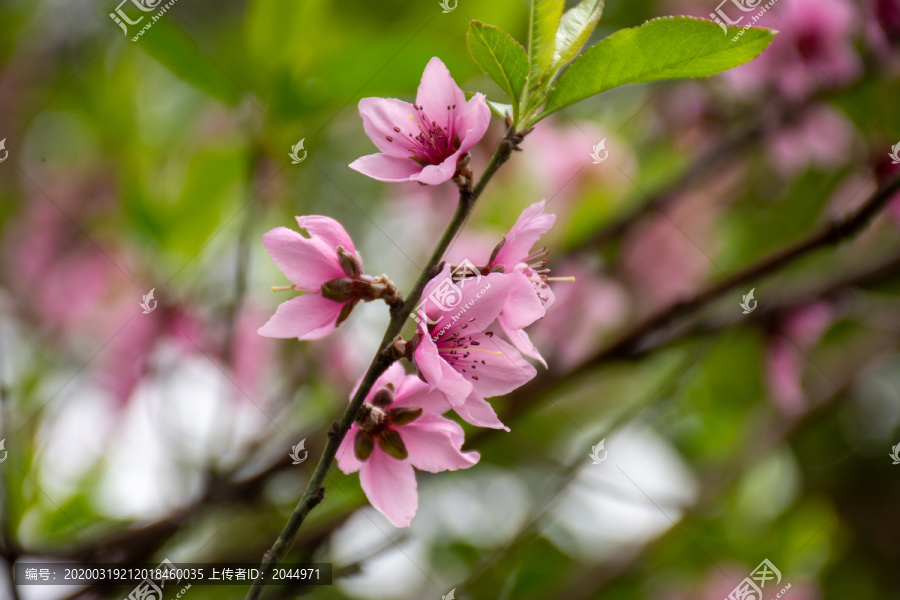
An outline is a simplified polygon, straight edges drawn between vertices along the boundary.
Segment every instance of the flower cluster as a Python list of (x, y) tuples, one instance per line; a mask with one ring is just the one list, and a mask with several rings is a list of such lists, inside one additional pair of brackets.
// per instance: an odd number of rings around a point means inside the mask
[[(415, 374), (408, 374), (400, 362), (393, 362), (371, 387), (336, 455), (339, 468), (346, 473), (359, 472), (361, 485), (372, 505), (398, 527), (410, 525), (418, 504), (415, 469), (436, 472), (468, 468), (480, 460), (478, 452), (463, 452), (464, 432), (459, 424), (443, 415), (452, 411), (471, 425), (506, 430), (488, 399), (506, 394), (531, 380), (537, 372), (525, 355), (546, 364), (524, 330), (543, 316), (555, 298), (548, 284), (547, 249), (533, 250), (540, 238), (554, 224), (555, 216), (545, 213), (543, 201), (528, 207), (490, 255), (461, 265), (446, 264), (426, 285), (414, 317), (418, 326), (410, 340), (396, 342), (397, 355), (407, 358)], [(382, 181), (417, 181), (432, 185), (453, 179), (468, 165), (467, 151), (485, 134), (490, 113), (480, 93), (467, 102), (444, 65), (436, 58), (429, 61), (414, 106), (397, 100), (363, 99), (359, 105), (366, 131), (383, 153), (356, 160), (350, 167)], [(387, 276), (374, 277), (364, 273), (361, 258), (344, 227), (326, 216), (297, 217), (297, 221), (310, 237), (280, 226), (262, 237), (271, 258), (293, 284), (279, 289), (306, 292), (281, 304), (272, 318), (258, 331), (262, 336), (307, 340), (323, 338), (341, 324), (359, 301), (383, 300), (393, 307), (403, 306), (400, 294)]]

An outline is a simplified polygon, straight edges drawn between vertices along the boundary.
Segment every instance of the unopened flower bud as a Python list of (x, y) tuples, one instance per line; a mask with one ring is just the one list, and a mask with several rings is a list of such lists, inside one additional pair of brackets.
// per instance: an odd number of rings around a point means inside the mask
[(339, 263), (346, 274), (353, 279), (359, 278), (363, 273), (363, 268), (361, 263), (356, 257), (341, 246), (337, 246), (337, 251)]
[(394, 339), (390, 345), (384, 350), (384, 355), (388, 357), (393, 361), (398, 360), (407, 356), (408, 352), (406, 347), (407, 343), (402, 337), (398, 335)]
[(380, 449), (390, 456), (399, 460), (405, 460), (408, 456), (408, 451), (401, 437), (398, 432), (391, 429), (387, 429), (379, 435), (378, 440)]

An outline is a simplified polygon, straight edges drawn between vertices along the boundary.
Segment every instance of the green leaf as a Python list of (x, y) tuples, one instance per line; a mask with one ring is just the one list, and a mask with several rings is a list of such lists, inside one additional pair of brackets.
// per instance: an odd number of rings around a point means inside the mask
[(528, 48), (531, 64), (531, 81), (535, 83), (539, 82), (550, 67), (554, 52), (556, 34), (566, 0), (532, 0), (531, 13), (531, 23)]
[(771, 43), (776, 32), (768, 29), (752, 28), (746, 29), (741, 37), (736, 37), (742, 29), (729, 26), (727, 34), (723, 36), (721, 28), (716, 23), (690, 17), (667, 17), (650, 21), (639, 27), (621, 30), (600, 41), (575, 60), (562, 74), (549, 98), (541, 118), (581, 100), (621, 85), (667, 79), (709, 76), (745, 63), (757, 56)]
[[(221, 71), (210, 57), (204, 54), (194, 42), (175, 26), (170, 23), (167, 16), (154, 24), (139, 40), (138, 45), (177, 76), (230, 106), (235, 106), (242, 97), (242, 91)], [(127, 38), (128, 44), (132, 44), (132, 37)]]
[(524, 48), (508, 34), (497, 27), (472, 20), (467, 35), (467, 43), (471, 56), (481, 69), (513, 100), (514, 104), (518, 103), (528, 74), (529, 60)]
[(551, 70), (555, 70), (574, 58), (588, 39), (595, 28), (601, 17), (605, 4), (604, 0), (583, 0), (577, 6), (565, 12), (562, 18), (556, 35)]

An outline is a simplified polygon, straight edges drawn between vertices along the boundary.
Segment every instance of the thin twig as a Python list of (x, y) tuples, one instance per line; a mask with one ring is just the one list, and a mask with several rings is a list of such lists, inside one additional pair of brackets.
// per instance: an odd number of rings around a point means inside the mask
[(630, 357), (651, 336), (658, 333), (680, 318), (698, 311), (739, 286), (763, 277), (784, 267), (820, 248), (838, 244), (857, 235), (900, 189), (900, 176), (879, 190), (858, 209), (845, 217), (834, 219), (804, 239), (784, 249), (775, 252), (754, 264), (725, 278), (685, 300), (673, 304), (631, 328), (615, 342), (578, 367), (569, 376), (577, 376), (591, 370), (595, 366), (611, 359)]
[[(802, 307), (820, 299), (827, 299), (836, 302), (850, 290), (855, 288), (873, 286), (896, 279), (900, 274), (900, 252), (895, 252), (887, 259), (855, 272), (844, 275), (814, 290), (801, 293), (795, 292), (791, 295), (781, 299), (772, 299), (739, 322), (743, 324), (751, 324), (761, 327), (767, 327), (788, 312)], [(734, 320), (719, 318), (694, 322), (667, 338), (643, 347), (633, 358), (639, 358), (684, 340), (717, 333), (733, 325)]]

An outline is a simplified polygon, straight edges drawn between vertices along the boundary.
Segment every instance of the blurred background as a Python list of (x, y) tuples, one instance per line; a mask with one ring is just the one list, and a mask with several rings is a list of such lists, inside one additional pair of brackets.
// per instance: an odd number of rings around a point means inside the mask
[[(529, 385), (492, 403), (512, 432), (467, 430), (466, 448), (481, 451), (481, 463), (466, 471), (419, 475), (420, 509), (410, 528), (397, 530), (367, 504), (356, 477), (331, 469), (325, 500), (304, 526), (288, 560), (334, 563), (334, 586), (270, 589), (266, 598), (411, 599), (454, 597), (463, 600), (601, 599), (722, 600), (765, 558), (779, 569), (782, 581), (767, 583), (764, 596), (796, 599), (900, 598), (900, 469), (888, 455), (900, 439), (900, 198), (849, 242), (812, 248), (790, 261), (767, 260), (851, 213), (900, 170), (890, 155), (900, 138), (900, 0), (778, 0), (759, 24), (783, 31), (758, 61), (711, 79), (621, 87), (542, 121), (492, 183), (450, 256), (465, 257), (496, 244), (524, 207), (545, 198), (557, 224), (545, 238), (554, 274), (577, 279), (553, 284), (558, 302), (530, 332), (550, 365)], [(387, 273), (407, 291), (455, 207), (454, 187), (381, 184), (346, 168), (353, 159), (376, 151), (363, 131), (355, 104), (367, 95), (413, 99), (424, 65), (438, 55), (464, 90), (504, 99), (468, 56), (464, 39), (469, 19), (491, 22), (525, 42), (529, 6), (523, 0), (463, 1), (446, 14), (437, 1), (179, 0), (135, 42), (110, 16), (118, 0), (5, 0), (0, 6), (0, 312), (1, 456), (0, 599), (125, 598), (128, 588), (11, 587), (8, 567), (17, 561), (172, 562), (258, 562), (285, 524), (321, 452), (326, 435), (378, 345), (388, 317), (382, 305), (361, 306), (329, 339), (314, 343), (262, 338), (255, 333), (285, 297), (269, 287), (289, 284), (265, 254), (260, 235), (276, 226), (294, 227), (293, 215), (323, 214), (339, 220), (355, 240), (369, 274)], [(717, 1), (610, 0), (593, 41), (662, 14), (710, 15)], [(243, 598), (247, 588), (194, 586), (182, 596), (191, 600)], [(472, 154), (477, 176), (503, 130), (499, 119)], [(295, 466), (287, 454), (303, 439), (310, 459)], [(288, 152), (302, 139), (306, 159), (293, 165)], [(603, 139), (609, 158), (596, 164), (590, 152)], [(603, 440), (608, 456), (598, 465), (588, 455)], [(757, 307), (746, 315), (739, 304), (752, 288)], [(134, 19), (140, 14), (130, 2), (117, 6)]]

